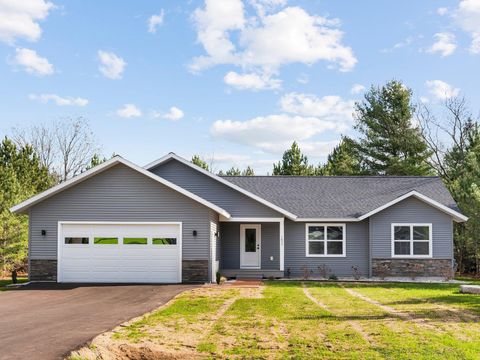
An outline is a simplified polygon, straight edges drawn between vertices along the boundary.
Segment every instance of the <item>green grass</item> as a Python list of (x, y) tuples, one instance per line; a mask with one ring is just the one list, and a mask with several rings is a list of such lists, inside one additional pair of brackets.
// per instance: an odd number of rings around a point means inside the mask
[[(478, 359), (480, 352), (480, 296), (459, 294), (457, 285), (419, 284), (406, 284), (304, 283), (309, 293), (321, 306), (307, 297), (300, 282), (273, 281), (267, 282), (261, 297), (235, 289), (224, 290), (220, 287), (207, 293), (197, 292), (187, 292), (178, 298), (168, 307), (149, 315), (125, 328), (115, 335), (116, 338), (132, 342), (152, 343), (152, 348), (162, 346), (174, 351), (191, 351), (215, 358), (354, 359)], [(384, 309), (349, 293), (345, 288), (352, 290), (389, 307)], [(394, 314), (390, 309), (394, 309), (411, 317), (406, 319)]]
[(476, 278), (468, 276), (458, 276), (454, 278), (456, 279), (454, 280), (458, 280), (467, 282), (471, 284), (475, 284), (480, 285), (480, 278)]
[[(0, 279), (0, 291), (5, 291), (9, 289), (5, 286), (11, 284), (13, 284), (12, 283), (11, 279)], [(28, 278), (20, 277), (16, 279), (18, 283), (23, 283), (28, 282)]]

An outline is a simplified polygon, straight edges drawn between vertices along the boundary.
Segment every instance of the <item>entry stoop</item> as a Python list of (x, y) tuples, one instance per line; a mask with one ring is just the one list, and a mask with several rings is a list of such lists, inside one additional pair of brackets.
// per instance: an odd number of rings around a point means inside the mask
[(236, 280), (262, 280), (263, 278), (263, 273), (242, 273), (240, 274), (236, 274), (235, 276)]

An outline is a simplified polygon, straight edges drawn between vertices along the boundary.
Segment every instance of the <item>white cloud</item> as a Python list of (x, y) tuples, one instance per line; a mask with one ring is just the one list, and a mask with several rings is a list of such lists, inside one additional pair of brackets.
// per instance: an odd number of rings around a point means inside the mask
[(62, 97), (58, 95), (54, 94), (42, 94), (38, 95), (34, 94), (30, 94), (29, 97), (31, 100), (35, 100), (45, 104), (51, 101), (55, 103), (56, 105), (61, 106), (77, 106), (81, 107), (85, 106), (89, 103), (88, 99), (77, 97)]
[(183, 118), (184, 117), (184, 113), (180, 108), (173, 106), (172, 106), (169, 111), (169, 112), (164, 114), (158, 113), (154, 113), (154, 117), (158, 117), (169, 120), (176, 121), (177, 121)]
[(441, 15), (439, 16), (443, 16), (446, 15), (448, 12), (448, 8), (444, 7), (441, 7), (437, 9), (437, 14)]
[(255, 9), (259, 15), (260, 16), (265, 16), (265, 14), (269, 13), (275, 10), (280, 7), (283, 7), (287, 5), (287, 0), (249, 0), (249, 2)]
[[(244, 5), (241, 0), (225, 0), (219, 1), (205, 0), (205, 6), (194, 11), (193, 18), (197, 31), (198, 40), (207, 54), (193, 59), (190, 69), (195, 72), (220, 64), (227, 64), (241, 67), (249, 73), (276, 74), (283, 65), (294, 63), (314, 64), (319, 61), (326, 61), (330, 63), (330, 67), (335, 66), (342, 71), (349, 71), (354, 67), (357, 61), (350, 47), (342, 44), (343, 32), (338, 28), (339, 20), (332, 20), (319, 16), (311, 15), (299, 7), (285, 7), (277, 12), (270, 13), (271, 9), (285, 5), (286, 1), (249, 1), (257, 9), (256, 16), (246, 19)], [(269, 5), (267, 12), (265, 5)]]
[(352, 100), (344, 100), (338, 96), (325, 96), (321, 98), (310, 94), (290, 93), (283, 96), (280, 100), (280, 106), (283, 111), (290, 113), (308, 117), (315, 117), (326, 121), (330, 121), (336, 124), (337, 128), (341, 129), (345, 129), (347, 124), (353, 119), (353, 115), (355, 102)]
[(427, 52), (432, 53), (440, 53), (441, 57), (445, 57), (453, 54), (457, 47), (454, 34), (446, 32), (441, 33), (435, 33), (434, 37), (436, 41), (431, 47), (427, 49)]
[(297, 82), (301, 84), (305, 84), (309, 83), (310, 80), (308, 75), (306, 74), (300, 74), (297, 79)]
[(242, 90), (248, 89), (257, 91), (260, 90), (273, 89), (277, 89), (281, 87), (281, 80), (272, 78), (267, 75), (263, 74), (250, 73), (244, 74), (239, 74), (233, 71), (229, 71), (225, 76), (224, 81), (226, 84), (236, 88)]
[(381, 50), (381, 52), (386, 53), (390, 53), (396, 50), (407, 47), (409, 46), (419, 38), (423, 37), (421, 36), (416, 37), (410, 36), (403, 40), (394, 44), (393, 46), (389, 48), (385, 48)]
[(430, 93), (438, 99), (443, 100), (458, 96), (460, 90), (459, 88), (455, 88), (451, 85), (443, 81), (439, 80), (430, 80), (426, 81), (426, 85), (429, 89)]
[(218, 64), (238, 63), (238, 59), (234, 53), (236, 49), (234, 44), (230, 39), (230, 32), (234, 30), (239, 30), (243, 28), (245, 24), (243, 1), (239, 0), (224, 0), (220, 1), (212, 0), (205, 0), (205, 9), (197, 8), (193, 14), (193, 18), (197, 31), (197, 36), (198, 40), (203, 46), (208, 56), (201, 56), (194, 59), (190, 67), (192, 71), (199, 71), (210, 66)]
[(456, 22), (460, 27), (460, 28), (466, 32), (471, 36), (472, 40), (470, 50), (472, 53), (479, 54), (480, 52), (480, 0), (461, 0), (458, 7), (455, 11), (453, 16)]
[(45, 58), (38, 55), (34, 50), (23, 48), (17, 48), (15, 56), (12, 62), (15, 66), (16, 65), (22, 66), (27, 73), (34, 74), (39, 76), (43, 76), (50, 75), (54, 73), (54, 68), (52, 64)]
[(430, 103), (429, 102), (430, 100), (426, 97), (422, 96), (421, 98), (420, 96), (420, 102), (424, 104)]
[(211, 128), (211, 132), (214, 137), (240, 144), (256, 147), (268, 152), (276, 153), (285, 150), (294, 140), (299, 141), (305, 141), (319, 134), (329, 131), (340, 131), (339, 124), (333, 121), (324, 120), (313, 117), (294, 116), (285, 114), (277, 115), (260, 116), (246, 121), (220, 120), (214, 122)]
[(148, 28), (148, 32), (152, 33), (156, 33), (158, 27), (163, 24), (164, 18), (164, 10), (162, 9), (158, 15), (152, 15), (147, 21)]
[(365, 91), (365, 86), (360, 84), (354, 84), (350, 90), (351, 94), (359, 94)]
[(124, 118), (129, 118), (138, 117), (142, 116), (142, 113), (140, 109), (133, 104), (125, 104), (123, 107), (117, 110), (117, 115)]
[(106, 77), (112, 79), (121, 79), (124, 71), (127, 64), (123, 59), (112, 52), (102, 51), (104, 50), (99, 50), (98, 53), (99, 60), (101, 64), (99, 66), (99, 71)]
[(246, 155), (233, 154), (227, 153), (215, 153), (213, 157), (215, 163), (216, 162), (223, 163), (227, 163), (231, 164), (232, 163), (236, 165), (242, 164), (242, 165), (251, 160), (251, 157)]
[(0, 40), (8, 44), (13, 44), (17, 38), (32, 41), (38, 40), (41, 36), (42, 31), (38, 21), (44, 20), (48, 15), (50, 10), (54, 8), (54, 4), (50, 2), (42, 0), (0, 0)]

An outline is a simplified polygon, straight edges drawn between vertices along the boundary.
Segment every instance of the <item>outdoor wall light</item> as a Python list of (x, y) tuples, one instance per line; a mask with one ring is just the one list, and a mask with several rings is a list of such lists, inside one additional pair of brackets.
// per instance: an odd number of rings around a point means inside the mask
[(41, 230), (41, 234), (42, 236), (46, 236), (47, 232), (46, 230)]
[(196, 237), (197, 235), (197, 231), (195, 230), (193, 230), (193, 236)]

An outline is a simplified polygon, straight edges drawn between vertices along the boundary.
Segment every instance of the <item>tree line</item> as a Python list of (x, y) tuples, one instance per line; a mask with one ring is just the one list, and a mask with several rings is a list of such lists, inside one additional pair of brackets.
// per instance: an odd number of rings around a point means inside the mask
[[(414, 103), (412, 91), (399, 81), (393, 80), (382, 86), (372, 86), (365, 94), (363, 100), (356, 104), (354, 114), (356, 137), (344, 136), (322, 164), (311, 164), (296, 142), (287, 149), (280, 160), (272, 166), (272, 175), (330, 176), (391, 175), (440, 176), (462, 212), (470, 218), (467, 223), (454, 225), (455, 258), (460, 272), (480, 274), (480, 170), (480, 143), (478, 119), (469, 111), (467, 102), (462, 98), (450, 98), (445, 101), (442, 114), (438, 116), (427, 104)], [(96, 140), (86, 120), (80, 118), (20, 129), (13, 129), (11, 137), (5, 137), (0, 145), (0, 212), (2, 227), (0, 231), (0, 270), (4, 274), (25, 269), (26, 265), (28, 241), (28, 218), (23, 215), (14, 215), (9, 212), (10, 207), (58, 183), (66, 180), (106, 160), (100, 153)], [(254, 169), (250, 165), (244, 169), (233, 167), (217, 174), (227, 176), (254, 176)], [(206, 170), (214, 172), (212, 163), (195, 154), (190, 161)]]

